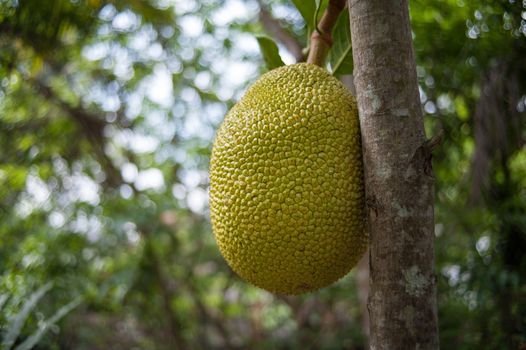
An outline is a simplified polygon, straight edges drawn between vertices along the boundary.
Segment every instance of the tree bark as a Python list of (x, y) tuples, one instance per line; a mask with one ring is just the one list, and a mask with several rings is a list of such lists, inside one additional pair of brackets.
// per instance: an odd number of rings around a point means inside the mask
[(369, 254), (365, 254), (359, 262), (356, 268), (356, 279), (358, 298), (360, 313), (361, 317), (362, 329), (364, 341), (364, 348), (369, 350), (370, 338), (370, 319), (368, 309), (368, 299), (370, 287), (369, 284)]
[(434, 143), (426, 140), (423, 125), (414, 58), (407, 0), (371, 0), (365, 1), (349, 0), (349, 7), (353, 48), (354, 74), (361, 128), (365, 170), (366, 199), (368, 210), (368, 227), (370, 235), (370, 286), (369, 307), (371, 327), (370, 349), (438, 349), (438, 340), (436, 301), (436, 285), (434, 271), (434, 181), (431, 168), (431, 151)]

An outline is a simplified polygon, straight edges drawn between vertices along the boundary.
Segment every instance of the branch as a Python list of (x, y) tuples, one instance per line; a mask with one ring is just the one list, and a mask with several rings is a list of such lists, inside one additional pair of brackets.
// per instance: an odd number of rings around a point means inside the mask
[(72, 106), (60, 98), (49, 86), (38, 80), (34, 79), (29, 79), (37, 92), (46, 99), (55, 104), (70, 116), (79, 126), (92, 146), (107, 175), (107, 182), (112, 186), (119, 186), (123, 181), (120, 172), (113, 163), (104, 150), (105, 142), (104, 133), (104, 129), (106, 122), (91, 114), (83, 108)]
[(302, 47), (295, 37), (289, 33), (286, 29), (281, 26), (280, 22), (273, 17), (270, 12), (266, 10), (261, 0), (257, 0), (260, 7), (259, 19), (267, 33), (281, 43), (295, 58), (296, 62), (301, 62), (305, 60)]
[(428, 150), (430, 154), (431, 153), (440, 145), (441, 145), (444, 140), (445, 136), (444, 131), (443, 129), (440, 129), (437, 134), (432, 137), (425, 142), (424, 145)]
[(330, 0), (323, 16), (318, 24), (317, 28), (313, 32), (311, 36), (311, 42), (309, 54), (307, 60), (308, 63), (315, 64), (319, 66), (323, 66), (328, 52), (332, 45), (332, 31), (340, 14), (346, 6), (346, 0)]

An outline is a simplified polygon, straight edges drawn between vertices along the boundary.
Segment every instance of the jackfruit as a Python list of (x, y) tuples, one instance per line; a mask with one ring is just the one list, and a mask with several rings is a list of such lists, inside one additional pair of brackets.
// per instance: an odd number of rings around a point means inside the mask
[(322, 68), (311, 64), (301, 63), (274, 69), (261, 76), (229, 112), (218, 130), (212, 151), (210, 170), (210, 209), (213, 232), (221, 253), (234, 271), (248, 282), (274, 293), (294, 295), (315, 290), (329, 285), (347, 274), (365, 252), (368, 239), (364, 229), (364, 198), (363, 171), (358, 114), (354, 97), (339, 81)]

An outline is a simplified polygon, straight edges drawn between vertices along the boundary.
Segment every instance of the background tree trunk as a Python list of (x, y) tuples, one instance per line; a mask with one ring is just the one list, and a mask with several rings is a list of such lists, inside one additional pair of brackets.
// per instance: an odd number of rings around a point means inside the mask
[(403, 0), (380, 0), (358, 1), (350, 0), (349, 4), (354, 64), (354, 78), (360, 115), (365, 168), (366, 197), (368, 209), (368, 223), (370, 235), (370, 286), (369, 309), (371, 321), (371, 349), (438, 349), (438, 338), (436, 304), (436, 285), (434, 271), (434, 184), (431, 167), (431, 156), (432, 142), (426, 141), (420, 104), (407, 1)]

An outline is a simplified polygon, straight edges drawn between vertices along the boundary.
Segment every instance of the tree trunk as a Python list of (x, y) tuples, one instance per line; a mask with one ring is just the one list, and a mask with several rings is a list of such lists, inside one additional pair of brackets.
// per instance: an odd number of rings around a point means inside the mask
[(349, 6), (355, 70), (354, 75), (360, 118), (365, 170), (366, 198), (368, 209), (368, 225), (370, 236), (370, 288), (369, 307), (371, 326), (370, 344), (372, 349), (438, 349), (438, 339), (436, 301), (436, 285), (434, 271), (434, 184), (431, 167), (432, 142), (426, 141), (420, 104), (407, 0), (375, 0), (361, 1), (349, 0)]
[(369, 254), (366, 254), (359, 262), (356, 268), (356, 277), (357, 289), (360, 313), (361, 317), (362, 329), (364, 340), (364, 348), (369, 350), (370, 338), (370, 320), (367, 303), (370, 289), (369, 282)]

